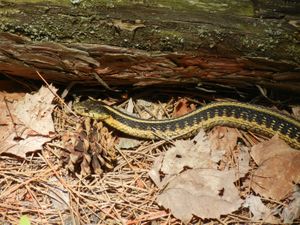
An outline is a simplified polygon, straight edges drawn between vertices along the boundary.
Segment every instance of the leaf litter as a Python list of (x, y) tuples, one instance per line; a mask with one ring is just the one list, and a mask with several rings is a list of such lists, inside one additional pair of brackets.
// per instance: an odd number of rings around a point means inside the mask
[(294, 190), (294, 191), (291, 197), (289, 197), (289, 203), (283, 208), (281, 217), (283, 218), (283, 222), (286, 223), (293, 223), (296, 219), (300, 217), (300, 189), (299, 185), (295, 185)]
[(251, 219), (254, 221), (262, 221), (266, 223), (280, 223), (280, 220), (274, 216), (272, 215), (276, 213), (274, 212), (264, 204), (259, 196), (249, 195), (243, 204), (244, 207), (248, 207), (253, 216), (252, 217)]
[(210, 218), (218, 218), (222, 215), (225, 215), (237, 210), (241, 205), (243, 201), (240, 199), (238, 189), (234, 186), (235, 176), (234, 171), (219, 171), (215, 169), (192, 169), (194, 170), (189, 170), (182, 173), (170, 181), (168, 185), (158, 197), (157, 202), (165, 207), (170, 209), (173, 215), (185, 223), (187, 223), (191, 220), (193, 215), (195, 215), (203, 219)]
[[(72, 150), (72, 144), (65, 148), (58, 142), (54, 141), (44, 146), (45, 150), (38, 157), (34, 157), (24, 164), (5, 156), (0, 157), (0, 181), (2, 185), (0, 189), (0, 213), (0, 222), (2, 217), (17, 224), (17, 218), (25, 211), (30, 210), (32, 224), (51, 223), (68, 223), (72, 221), (84, 224), (147, 224), (151, 223), (164, 224), (181, 224), (181, 221), (173, 217), (182, 218), (184, 222), (194, 224), (199, 223), (199, 218), (209, 218), (210, 224), (248, 224), (259, 220), (261, 224), (266, 221), (264, 215), (268, 214), (268, 210), (263, 207), (256, 212), (249, 206), (243, 205), (248, 196), (260, 197), (252, 192), (253, 176), (260, 165), (249, 158), (249, 148), (241, 144), (242, 136), (234, 129), (218, 127), (209, 132), (207, 137), (202, 132), (193, 139), (186, 142), (178, 141), (172, 141), (173, 145), (163, 140), (156, 142), (141, 141), (139, 145), (131, 146), (129, 150), (123, 148), (117, 155), (117, 164), (114, 170), (100, 175), (80, 175), (70, 176), (68, 168), (63, 166), (60, 156), (62, 150)], [(299, 215), (297, 208), (299, 198), (294, 184), (294, 192), (290, 192), (279, 204), (265, 199), (261, 201), (279, 221), (298, 221)], [(65, 129), (69, 126), (70, 118), (64, 120), (60, 127)], [(201, 199), (205, 204), (194, 203), (192, 199)], [(101, 143), (106, 148), (110, 148), (111, 143)], [(84, 126), (84, 131), (94, 133), (91, 129)], [(168, 110), (161, 111), (164, 115), (172, 107), (165, 105)], [(184, 202), (189, 203), (185, 209), (181, 207)], [(82, 139), (85, 147), (89, 140)], [(114, 140), (114, 137), (107, 136), (108, 140)], [(165, 206), (160, 208), (156, 201)], [(106, 133), (100, 128), (99, 133)], [(174, 197), (180, 200), (173, 202)], [(156, 109), (162, 108), (160, 103)], [(144, 112), (144, 106), (139, 108)], [(155, 181), (156, 187), (150, 177)], [(72, 143), (77, 143), (74, 138)], [(3, 188), (9, 191), (3, 192)]]
[[(220, 218), (220, 216), (236, 211), (241, 205), (243, 201), (240, 199), (238, 190), (234, 185), (236, 179), (235, 170), (218, 170), (218, 166), (225, 152), (219, 149), (212, 149), (210, 141), (203, 130), (202, 130), (191, 140), (179, 140), (175, 141), (173, 146), (165, 153), (159, 171), (157, 170), (158, 164), (155, 169), (150, 171), (150, 176), (156, 175), (153, 177), (157, 181), (157, 175), (161, 172), (168, 177), (160, 179), (166, 186), (158, 185), (162, 191), (157, 200), (160, 205), (170, 209), (174, 216), (187, 223), (191, 220), (193, 215), (195, 215), (203, 219), (210, 218)], [(209, 208), (207, 204), (209, 201)]]
[(251, 155), (255, 162), (257, 163), (258, 167), (253, 173), (252, 187), (255, 192), (265, 197), (273, 199), (279, 201), (289, 196), (293, 191), (295, 185), (300, 183), (300, 152), (293, 149), (282, 140), (276, 134), (273, 138), (268, 141), (263, 142), (257, 145), (252, 147)]
[(209, 142), (204, 131), (202, 130), (191, 140), (179, 140), (175, 141), (174, 145), (168, 149), (168, 150), (165, 154), (161, 170), (165, 174), (176, 175), (183, 171), (186, 168), (217, 168), (217, 164), (222, 158), (224, 152), (220, 151), (211, 151), (209, 147)]
[[(24, 97), (20, 98), (16, 101), (5, 100), (4, 97), (1, 105), (2, 110), (0, 121), (4, 122), (0, 128), (0, 153), (8, 153), (23, 158), (25, 158), (27, 152), (33, 152), (37, 150), (41, 150), (44, 143), (48, 142), (53, 138), (51, 137), (54, 133), (54, 126), (52, 118), (52, 112), (55, 105), (50, 104), (54, 97), (48, 88), (42, 87), (36, 94), (26, 94)], [(56, 89), (52, 86), (51, 87), (55, 93)]]
[(41, 135), (49, 135), (50, 133), (55, 131), (53, 122), (52, 117), (52, 113), (55, 106), (52, 102), (55, 97), (49, 89), (50, 87), (55, 94), (58, 90), (52, 86), (48, 87), (41, 87), (37, 93), (33, 94), (26, 94), (23, 99), (17, 102), (14, 106), (13, 112), (24, 125), (37, 133)]

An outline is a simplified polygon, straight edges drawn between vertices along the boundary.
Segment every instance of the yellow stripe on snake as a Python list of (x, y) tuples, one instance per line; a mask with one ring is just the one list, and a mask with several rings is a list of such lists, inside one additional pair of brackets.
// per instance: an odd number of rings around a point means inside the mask
[(76, 113), (102, 121), (114, 128), (129, 135), (146, 139), (158, 139), (161, 137), (177, 137), (182, 135), (187, 136), (194, 134), (201, 128), (206, 130), (219, 125), (237, 128), (250, 131), (270, 137), (276, 134), (282, 139), (296, 149), (300, 149), (300, 122), (292, 117), (282, 114), (270, 109), (260, 106), (245, 103), (233, 102), (218, 102), (209, 104), (178, 118), (162, 120), (148, 120), (136, 118), (109, 106), (94, 100), (89, 99), (81, 102), (75, 102), (73, 107)]

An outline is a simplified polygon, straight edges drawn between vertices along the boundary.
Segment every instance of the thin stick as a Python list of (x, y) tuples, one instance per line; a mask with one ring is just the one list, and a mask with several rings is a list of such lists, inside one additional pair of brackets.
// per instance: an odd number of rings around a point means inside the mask
[(77, 118), (79, 118), (76, 114), (64, 101), (59, 95), (50, 88), (50, 85), (43, 77), (38, 71), (36, 71), (38, 75), (46, 85), (52, 94), (59, 99), (59, 100), (69, 111), (70, 112)]

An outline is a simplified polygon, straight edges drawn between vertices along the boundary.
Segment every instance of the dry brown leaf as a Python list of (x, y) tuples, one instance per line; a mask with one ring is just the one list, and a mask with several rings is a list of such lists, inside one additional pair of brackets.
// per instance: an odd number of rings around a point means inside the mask
[(253, 216), (251, 219), (254, 222), (261, 220), (262, 221), (265, 223), (277, 223), (281, 222), (274, 216), (273, 215), (272, 210), (263, 204), (260, 197), (252, 195), (251, 195), (249, 196), (248, 196), (243, 205), (244, 207), (248, 207)]
[(143, 189), (146, 187), (145, 184), (142, 179), (138, 178), (135, 183), (136, 187), (142, 188)]
[(249, 150), (250, 149), (243, 145), (237, 145), (238, 140), (241, 136), (237, 129), (233, 128), (217, 126), (209, 134), (209, 139), (211, 143), (211, 150), (217, 150), (221, 149), (225, 152), (225, 156), (222, 160), (222, 164), (220, 165), (219, 169), (223, 169), (233, 164), (237, 169), (238, 174), (239, 172), (238, 178), (243, 177), (250, 170), (249, 163), (250, 159)]
[(250, 160), (249, 148), (245, 146), (243, 148), (243, 145), (240, 149), (238, 157), (238, 169), (239, 177), (242, 177), (246, 175), (249, 171), (251, 167), (249, 166)]
[(138, 117), (145, 119), (149, 119), (153, 117), (153, 116), (158, 119), (163, 119), (164, 114), (165, 116), (165, 110), (164, 112), (163, 108), (165, 104), (163, 103), (159, 104), (155, 104), (151, 102), (145, 100), (139, 99), (136, 101), (137, 103), (136, 105), (141, 109), (139, 113)]
[(204, 131), (200, 130), (198, 134), (191, 140), (178, 140), (174, 142), (174, 146), (170, 148), (167, 152), (160, 155), (155, 161), (149, 173), (149, 175), (156, 185), (161, 189), (176, 175), (182, 171), (187, 168), (217, 168), (217, 164), (221, 159), (223, 157), (224, 151), (211, 151), (209, 147), (210, 145), (209, 141)]
[(252, 187), (255, 192), (263, 196), (274, 199), (278, 201), (283, 199), (287, 197), (292, 191), (294, 183), (300, 183), (300, 170), (299, 172), (300, 164), (300, 154), (290, 153), (287, 154), (271, 158), (267, 160), (262, 164), (259, 167), (254, 173)]
[(69, 193), (65, 188), (59, 181), (56, 177), (51, 177), (49, 181), (52, 185), (50, 186), (49, 184), (48, 193), (49, 197), (51, 197), (52, 204), (52, 208), (56, 209), (60, 211), (69, 209), (70, 201), (70, 197)]
[[(37, 135), (30, 130), (28, 129), (24, 130), (24, 126), (22, 132), (22, 137), (17, 137), (15, 131), (12, 127), (8, 128), (6, 125), (7, 130), (3, 129), (5, 130), (0, 129), (1, 134), (0, 139), (0, 154), (6, 152), (4, 153), (9, 153), (15, 155), (19, 157), (25, 158), (26, 157), (26, 153), (37, 151), (42, 149), (42, 145), (46, 142), (50, 142), (51, 138)], [(19, 125), (17, 131), (21, 131), (21, 127)]]
[(173, 115), (175, 117), (179, 117), (188, 113), (194, 110), (195, 110), (196, 107), (194, 105), (190, 105), (188, 104), (188, 100), (186, 99), (180, 99), (177, 103), (174, 110)]
[(128, 104), (126, 110), (129, 114), (133, 114), (134, 108), (134, 106), (132, 98), (131, 97), (128, 101)]
[(225, 215), (238, 209), (241, 205), (243, 201), (239, 198), (239, 193), (233, 183), (235, 180), (235, 173), (232, 171), (220, 171), (213, 169), (194, 169), (182, 173), (177, 177), (171, 181), (161, 194), (157, 198), (158, 203), (166, 208), (170, 209), (173, 215), (187, 224), (191, 219), (193, 215), (200, 217), (203, 219), (208, 218), (218, 218), (222, 215)]
[(239, 135), (240, 135), (235, 128), (233, 128), (217, 126), (209, 133), (209, 138), (211, 142), (211, 149), (216, 150), (222, 149), (226, 151), (227, 152), (232, 152), (236, 146)]
[[(46, 142), (50, 141), (52, 139), (48, 136), (49, 134), (49, 129), (54, 132), (52, 129), (53, 123), (51, 115), (53, 107), (54, 106), (50, 106), (51, 110), (47, 107), (45, 105), (49, 104), (49, 95), (53, 99), (53, 95), (48, 89), (48, 94), (46, 94), (45, 88), (41, 88), (43, 94), (37, 92), (36, 94), (25, 97), (14, 104), (9, 101), (6, 102), (5, 106), (5, 110), (1, 111), (0, 117), (0, 121), (6, 122), (0, 126), (0, 134), (1, 132), (0, 141), (0, 153), (8, 153), (13, 154), (19, 157), (25, 157), (27, 152), (33, 152), (42, 149), (42, 145)], [(38, 127), (41, 120), (35, 117), (35, 115), (45, 116), (49, 120), (42, 119), (46, 125), (47, 123), (49, 127), (43, 126), (44, 130), (36, 129), (30, 129), (33, 127)], [(31, 126), (26, 126), (22, 120), (21, 119), (25, 118), (31, 118)], [(45, 111), (41, 108), (48, 108), (46, 115), (42, 113)], [(44, 102), (44, 99), (48, 99), (47, 103)], [(33, 110), (25, 110), (30, 108)], [(28, 107), (31, 105), (33, 107)]]
[(300, 106), (294, 106), (296, 107), (292, 107), (292, 111), (294, 116), (299, 119), (300, 119)]
[(286, 206), (284, 208), (282, 212), (282, 214), (283, 220), (285, 224), (289, 224), (293, 223), (295, 219), (300, 218), (300, 189), (297, 184), (296, 186), (295, 184), (295, 191), (292, 196), (292, 201)]
[(131, 149), (136, 147), (140, 145), (141, 143), (141, 141), (133, 138), (125, 138), (121, 137), (123, 138), (119, 138), (119, 143), (117, 145), (118, 148), (123, 149)]
[(0, 125), (8, 125), (6, 124), (12, 123), (12, 118), (14, 121), (14, 118), (9, 117), (12, 116), (14, 115), (10, 115), (9, 110), (10, 112), (13, 108), (12, 102), (20, 99), (26, 94), (22, 93), (12, 93), (0, 92)]
[(165, 153), (165, 156), (162, 164), (161, 171), (166, 174), (178, 174), (186, 168), (217, 168), (217, 164), (221, 159), (224, 152), (218, 151), (210, 151), (210, 143), (204, 131), (202, 129), (195, 137), (194, 139), (190, 140), (179, 140), (175, 141), (173, 146)]
[(293, 149), (282, 140), (281, 140), (277, 134), (273, 138), (268, 141), (265, 141), (258, 144), (252, 147), (251, 152), (251, 156), (258, 165), (262, 163), (266, 160), (275, 156), (284, 154), (292, 152), (299, 153), (299, 151), (294, 149)]
[[(5, 126), (4, 129), (0, 129), (1, 134), (0, 141), (1, 146), (0, 149), (0, 153), (8, 153), (21, 157), (25, 157), (26, 153), (35, 151), (41, 149), (43, 144), (52, 139), (45, 137), (39, 136), (35, 136), (35, 134), (31, 134), (31, 130), (28, 129), (22, 130), (22, 137), (17, 135), (16, 136), (15, 129), (11, 126)], [(17, 133), (21, 132), (20, 126), (17, 126)]]
[(162, 164), (163, 158), (164, 155), (162, 154), (158, 157), (156, 158), (153, 164), (151, 169), (148, 174), (152, 180), (159, 189), (163, 189), (163, 188), (169, 181), (173, 176), (171, 175), (167, 175), (163, 177), (163, 179), (161, 178), (161, 174), (160, 172)]
[(23, 122), (26, 127), (31, 129), (42, 135), (49, 135), (49, 133), (55, 131), (53, 122), (52, 117), (52, 112), (55, 106), (52, 103), (54, 97), (53, 93), (49, 89), (50, 87), (53, 92), (57, 92), (57, 89), (51, 85), (48, 87), (43, 87), (36, 93), (32, 95), (27, 93), (23, 99), (23, 100), (17, 102), (13, 111), (15, 115), (19, 118), (19, 120)]
[[(157, 108), (157, 106), (151, 102), (141, 99), (139, 99), (136, 101), (137, 105), (138, 106), (142, 108), (147, 109), (153, 113), (154, 114), (155, 114), (154, 110), (155, 112)], [(140, 111), (138, 116), (137, 114), (138, 117), (145, 119), (149, 119), (153, 116), (150, 114), (145, 110), (141, 110), (141, 113)]]
[(263, 196), (274, 199), (278, 201), (283, 199), (287, 197), (292, 191), (295, 184), (300, 183), (300, 152), (293, 149), (289, 146), (282, 140), (276, 135), (271, 140), (263, 142), (253, 147), (252, 150), (251, 155), (259, 167), (257, 169), (254, 173), (253, 178), (253, 182), (252, 187), (255, 192)]

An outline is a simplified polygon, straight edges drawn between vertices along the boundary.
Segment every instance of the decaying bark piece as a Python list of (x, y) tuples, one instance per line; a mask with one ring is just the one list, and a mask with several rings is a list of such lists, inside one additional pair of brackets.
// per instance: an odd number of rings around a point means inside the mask
[(300, 9), (300, 3), (293, 1), (284, 1), (278, 0), (271, 3), (264, 1), (234, 1), (225, 5), (223, 1), (216, 1), (213, 5), (200, 1), (194, 5), (183, 1), (180, 6), (175, 2), (168, 5), (151, 3), (138, 4), (116, 3), (112, 6), (108, 4), (98, 3), (91, 6), (85, 5), (63, 5), (51, 3), (38, 3), (30, 4), (1, 2), (2, 12), (0, 19), (2, 23), (0, 37), (0, 73), (34, 79), (39, 79), (35, 71), (39, 71), (49, 81), (63, 82), (78, 81), (87, 84), (99, 84), (94, 75), (98, 75), (107, 85), (130, 85), (143, 86), (157, 84), (169, 85), (200, 84), (210, 83), (230, 85), (234, 87), (250, 87), (255, 85), (300, 93), (300, 66), (299, 27), (297, 23), (300, 17), (295, 10)]

